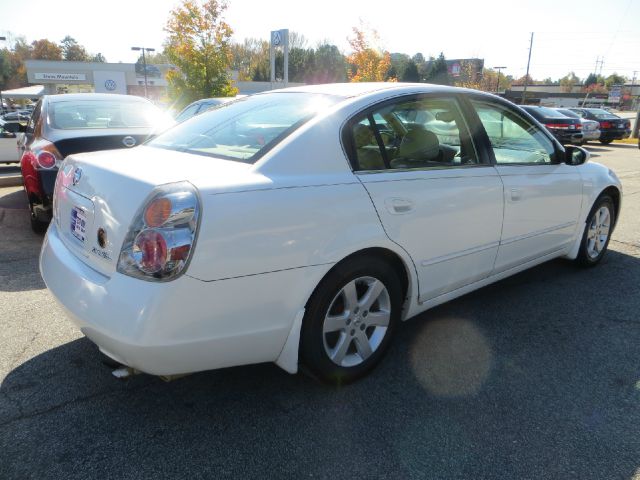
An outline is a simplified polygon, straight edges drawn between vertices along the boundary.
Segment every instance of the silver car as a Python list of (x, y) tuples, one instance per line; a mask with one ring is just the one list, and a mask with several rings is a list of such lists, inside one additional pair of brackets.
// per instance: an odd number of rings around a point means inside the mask
[(583, 140), (583, 144), (589, 141), (595, 140), (599, 140), (601, 133), (599, 126), (599, 122), (581, 117), (580, 115), (576, 113), (571, 110), (563, 108), (556, 108), (553, 109), (566, 116), (580, 119), (582, 126)]

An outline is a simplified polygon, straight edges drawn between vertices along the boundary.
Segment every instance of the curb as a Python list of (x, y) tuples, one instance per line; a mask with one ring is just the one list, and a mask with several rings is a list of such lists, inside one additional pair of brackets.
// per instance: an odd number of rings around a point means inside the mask
[(20, 174), (16, 175), (12, 175), (0, 176), (0, 187), (20, 186), (22, 183), (22, 178)]

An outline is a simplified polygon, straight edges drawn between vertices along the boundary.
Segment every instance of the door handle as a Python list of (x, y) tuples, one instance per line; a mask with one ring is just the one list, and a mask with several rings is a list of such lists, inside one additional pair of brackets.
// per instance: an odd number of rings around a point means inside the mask
[(385, 200), (385, 204), (388, 211), (392, 214), (403, 214), (410, 213), (414, 208), (414, 202), (408, 199), (400, 198), (390, 198)]
[(513, 201), (517, 201), (521, 200), (522, 196), (522, 193), (520, 189), (512, 188), (510, 192), (511, 192), (511, 200)]

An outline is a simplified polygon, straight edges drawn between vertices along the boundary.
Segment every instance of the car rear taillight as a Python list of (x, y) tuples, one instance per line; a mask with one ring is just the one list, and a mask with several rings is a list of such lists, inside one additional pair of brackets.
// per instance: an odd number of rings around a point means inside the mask
[(582, 129), (583, 127), (583, 125), (579, 123), (580, 124), (576, 124), (576, 128), (578, 129)]
[(125, 238), (120, 254), (117, 269), (119, 273), (150, 281), (166, 281), (174, 279), (186, 270), (194, 248), (200, 215), (200, 202), (195, 188), (188, 181), (159, 186), (154, 190), (137, 213)]
[(607, 121), (603, 121), (601, 122), (600, 123), (600, 128), (602, 128), (607, 129), (612, 128), (612, 123), (611, 123)]
[(53, 168), (56, 164), (57, 159), (56, 159), (55, 155), (50, 152), (46, 151), (41, 151), (36, 155), (37, 163), (40, 167), (45, 169), (49, 169)]
[(569, 129), (570, 125), (569, 124), (555, 123), (548, 123), (550, 124), (545, 124), (546, 127), (552, 129)]

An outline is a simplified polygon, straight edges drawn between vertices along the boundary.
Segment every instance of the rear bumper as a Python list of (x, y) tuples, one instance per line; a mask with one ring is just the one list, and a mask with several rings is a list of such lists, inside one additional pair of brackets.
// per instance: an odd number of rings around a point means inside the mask
[(618, 140), (623, 139), (629, 137), (631, 133), (631, 129), (610, 129), (606, 130), (601, 130), (601, 134), (600, 139), (605, 140)]
[(116, 273), (109, 278), (90, 268), (64, 245), (55, 224), (51, 224), (44, 241), (40, 258), (40, 270), (45, 283), (70, 318), (88, 338), (98, 345), (104, 353), (123, 364), (151, 374), (162, 375), (179, 374), (245, 364), (275, 361), (282, 350), (296, 314), (304, 305), (313, 287), (309, 285), (324, 273), (316, 266), (212, 282), (204, 282), (184, 275), (173, 281), (163, 283), (143, 281)]
[(583, 136), (582, 132), (572, 131), (563, 130), (549, 129), (559, 142), (564, 144), (569, 143), (579, 144), (583, 142)]

